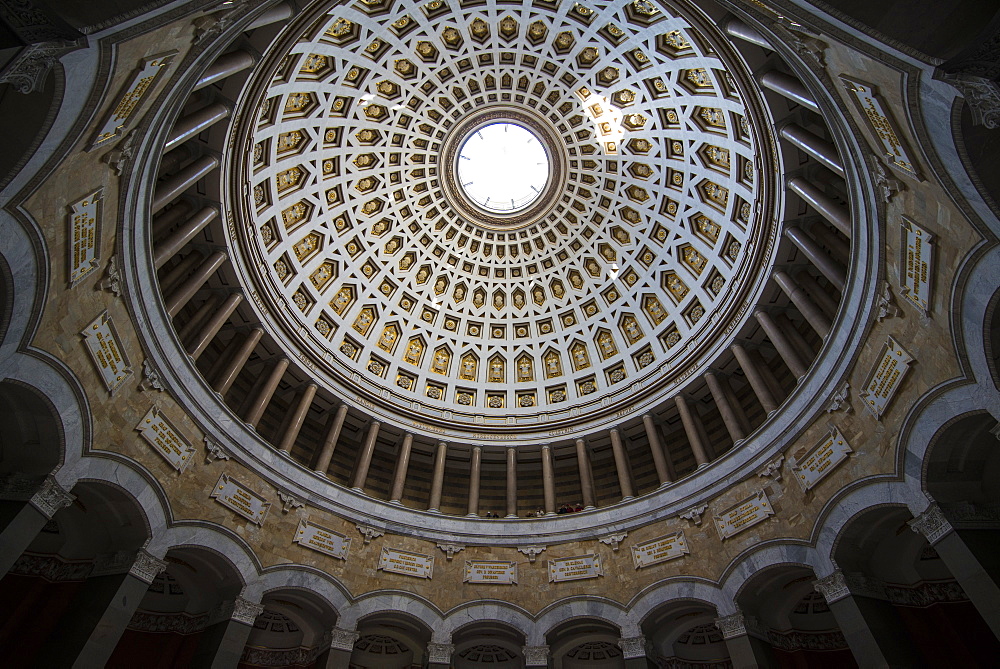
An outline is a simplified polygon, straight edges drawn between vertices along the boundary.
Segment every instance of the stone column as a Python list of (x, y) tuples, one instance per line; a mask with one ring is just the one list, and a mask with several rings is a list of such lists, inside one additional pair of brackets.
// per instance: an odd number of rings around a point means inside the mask
[(480, 492), (481, 461), (482, 447), (477, 445), (472, 447), (470, 463), (470, 477), (467, 516), (478, 516)]
[(982, 546), (966, 541), (961, 532), (956, 530), (948, 520), (937, 503), (930, 505), (926, 510), (908, 523), (912, 530), (923, 535), (938, 554), (996, 636), (1000, 640), (1000, 587), (992, 575), (991, 567), (995, 564), (996, 547), (994, 538), (990, 536), (990, 541), (980, 542)]
[(664, 452), (651, 414), (644, 414), (642, 418), (645, 431), (653, 459), (654, 464), (661, 487), (669, 484), (671, 480)]
[(0, 578), (6, 575), (14, 564), (25, 551), (48, 521), (61, 509), (70, 505), (76, 498), (59, 483), (53, 475), (48, 475), (30, 498), (3, 529), (0, 533)]
[(451, 665), (452, 654), (454, 653), (455, 645), (448, 643), (440, 643), (430, 642), (427, 646), (428, 665), (429, 669), (449, 669)]
[(412, 433), (406, 433), (397, 458), (390, 498), (390, 503), (401, 504), (412, 447), (413, 437)]
[(175, 175), (169, 177), (159, 184), (155, 191), (150, 213), (154, 214), (158, 212), (207, 175), (217, 168), (220, 160), (214, 156), (202, 156), (185, 167)]
[(268, 377), (259, 390), (250, 407), (246, 417), (245, 422), (251, 427), (256, 429), (258, 423), (271, 400), (283, 375), (289, 364), (289, 360), (283, 357), (276, 361), (273, 366)]
[(730, 404), (728, 395), (723, 388), (722, 383), (713, 372), (705, 372), (704, 377), (714, 400), (729, 434), (735, 444), (740, 442), (746, 437), (736, 413)]
[(788, 123), (780, 128), (780, 136), (841, 177), (845, 176), (845, 171), (835, 145), (796, 123)]
[(329, 634), (329, 648), (325, 652), (318, 656), (315, 665), (316, 669), (342, 669), (349, 666), (354, 645), (360, 635), (358, 631), (334, 627)]
[(231, 111), (229, 107), (220, 102), (215, 102), (180, 118), (171, 131), (164, 145), (164, 152), (175, 148), (219, 122), (229, 117)]
[(550, 650), (546, 644), (541, 646), (526, 646), (522, 647), (522, 652), (525, 659), (525, 667), (548, 667)]
[(804, 364), (808, 366), (809, 362), (815, 359), (815, 351), (799, 330), (797, 325), (792, 321), (787, 312), (783, 312), (777, 314), (773, 319), (781, 332), (785, 334), (789, 341), (798, 353)]
[(914, 652), (904, 624), (895, 608), (886, 600), (884, 589), (878, 581), (860, 576), (846, 576), (840, 570), (816, 581), (814, 586), (825, 598), (856, 660), (861, 667), (910, 667), (922, 665), (919, 655)]
[(283, 2), (273, 6), (264, 12), (247, 27), (247, 32), (269, 25), (287, 20), (293, 15), (293, 8), (288, 2)]
[(790, 226), (785, 229), (784, 233), (818, 270), (836, 287), (839, 292), (843, 293), (846, 285), (846, 272), (842, 265), (825, 253), (815, 240), (800, 228), (796, 226)]
[(197, 291), (201, 289), (212, 275), (219, 269), (227, 257), (223, 251), (216, 251), (204, 261), (200, 267), (189, 277), (174, 290), (166, 301), (167, 314), (172, 318), (187, 304)]
[(161, 293), (165, 295), (172, 293), (175, 288), (194, 270), (197, 264), (203, 260), (205, 256), (199, 250), (192, 250), (170, 269), (164, 277), (159, 281)]
[[(155, 577), (167, 568), (167, 563), (141, 549), (136, 555), (128, 573), (121, 577), (96, 577), (102, 581), (110, 581), (98, 588), (90, 587), (90, 579), (83, 587), (83, 591), (78, 597), (83, 596), (85, 605), (82, 611), (74, 609), (72, 625), (76, 633), (60, 634), (58, 646), (64, 659), (70, 660), (75, 647), (77, 654), (71, 666), (81, 669), (104, 667)], [(74, 643), (72, 637), (83, 645)]]
[(435, 457), (433, 476), (429, 502), (428, 511), (439, 511), (441, 500), (447, 453), (447, 443), (441, 440), (437, 445)]
[(326, 476), (335, 449), (348, 411), (348, 405), (341, 402), (329, 426), (316, 464), (315, 471), (320, 474)]
[(214, 292), (209, 294), (205, 300), (198, 308), (189, 320), (182, 327), (177, 330), (177, 337), (182, 343), (186, 344), (186, 349), (189, 355), (195, 344), (192, 341), (192, 334), (199, 330), (203, 330), (213, 315), (217, 314), (220, 303), (220, 295)]
[(218, 208), (209, 206), (201, 209), (155, 247), (154, 265), (157, 270), (164, 265), (169, 259), (173, 257), (183, 248), (200, 232), (218, 216)]
[(317, 384), (313, 383), (309, 383), (300, 393), (296, 404), (279, 447), (279, 451), (286, 454), (290, 453), (297, 439), (304, 422), (306, 416), (317, 391)]
[(222, 397), (226, 394), (246, 364), (263, 335), (263, 330), (259, 327), (254, 327), (247, 335), (234, 354), (230, 361), (219, 375), (216, 381), (213, 385), (213, 389)]
[(785, 271), (776, 271), (773, 276), (775, 281), (809, 323), (812, 328), (823, 338), (828, 334), (832, 326), (831, 322), (820, 308), (798, 284)]
[(832, 290), (828, 287), (824, 288), (818, 282), (808, 271), (803, 270), (798, 272), (796, 275), (799, 285), (804, 288), (813, 301), (819, 306), (831, 321), (836, 315), (839, 309), (839, 301), (831, 294)]
[(785, 333), (780, 329), (767, 312), (757, 311), (754, 315), (769, 339), (774, 345), (780, 356), (796, 379), (800, 379), (807, 373), (807, 368), (793, 345)]
[(577, 439), (575, 443), (579, 477), (580, 479), (582, 501), (586, 509), (591, 509), (595, 508), (595, 495), (589, 455), (587, 451), (586, 444), (583, 439)]
[(791, 75), (774, 70), (764, 73), (760, 80), (761, 85), (812, 111), (819, 113), (819, 106), (799, 79)]
[[(154, 248), (164, 241), (164, 234), (169, 230), (182, 221), (193, 212), (194, 206), (190, 201), (184, 200), (177, 202), (154, 218), (151, 225), (154, 242)], [(155, 267), (159, 270), (159, 264)]]
[(253, 55), (242, 49), (219, 56), (213, 64), (209, 66), (196, 83), (193, 90), (198, 90), (223, 80), (239, 72), (253, 67), (255, 61)]
[(518, 509), (517, 488), (517, 448), (509, 445), (506, 449), (506, 518), (516, 518)]
[(621, 492), (623, 501), (634, 498), (634, 492), (631, 479), (631, 474), (629, 464), (618, 428), (611, 428), (610, 433), (611, 445)]
[(793, 177), (787, 181), (788, 189), (796, 193), (811, 207), (849, 238), (851, 237), (851, 220), (849, 208), (837, 202), (826, 194), (816, 185), (800, 177)]
[(243, 299), (242, 293), (231, 293), (224, 302), (211, 317), (198, 334), (196, 339), (189, 345), (188, 351), (194, 361), (198, 359), (241, 303)]
[(223, 604), (219, 611), (223, 619), (208, 626), (201, 634), (198, 647), (193, 656), (189, 666), (195, 669), (236, 669), (256, 618), (265, 608), (259, 604), (239, 597), (233, 602)]
[(778, 667), (771, 647), (764, 637), (764, 633), (756, 619), (740, 612), (717, 619), (715, 623), (722, 633), (732, 662), (733, 669), (770, 669)]
[(644, 636), (640, 635), (635, 637), (623, 638), (618, 639), (617, 645), (621, 648), (626, 669), (646, 669), (651, 666), (648, 660), (646, 649), (646, 640)]
[(765, 412), (769, 415), (776, 411), (778, 405), (766, 381), (760, 372), (755, 362), (749, 355), (742, 345), (732, 344), (731, 349), (738, 363), (745, 374), (757, 398)]
[(695, 421), (698, 419), (688, 404), (684, 396), (679, 394), (674, 397), (675, 403), (678, 409), (687, 438), (689, 442), (698, 467), (706, 466), (709, 462), (705, 446), (702, 442), (701, 438), (701, 434)]
[(364, 492), (364, 486), (366, 482), (380, 427), (380, 422), (372, 420), (370, 423), (365, 443), (360, 454), (356, 468), (352, 485), (352, 489), (360, 492)]
[(815, 239), (817, 243), (825, 247), (835, 261), (845, 268), (847, 267), (851, 257), (850, 250), (850, 241), (836, 231), (821, 222), (817, 221), (808, 227), (810, 235)]
[(555, 509), (554, 476), (551, 449), (550, 444), (542, 444), (541, 449), (543, 485), (544, 509), (546, 515), (555, 515)]
[(732, 18), (725, 24), (725, 30), (729, 35), (756, 45), (769, 50), (774, 50), (769, 42), (755, 30), (738, 19)]

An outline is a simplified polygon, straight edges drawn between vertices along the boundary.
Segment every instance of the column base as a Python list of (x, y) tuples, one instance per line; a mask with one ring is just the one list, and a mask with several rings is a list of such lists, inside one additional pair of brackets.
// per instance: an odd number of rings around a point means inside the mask
[(359, 487), (352, 487), (351, 490), (357, 492), (364, 494), (364, 489)]
[(314, 474), (315, 473), (325, 478), (329, 478), (327, 473), (319, 470), (314, 470)]
[(399, 500), (390, 500), (389, 503), (394, 505), (401, 506), (402, 506), (402, 502)]
[(516, 514), (509, 514), (505, 516), (504, 515), (504, 519), (517, 519), (520, 517)]
[(630, 495), (628, 496), (624, 496), (621, 500), (622, 502), (631, 500), (635, 498), (634, 495)]
[(478, 518), (480, 514), (476, 513), (469, 513), (465, 515), (467, 516), (465, 517), (473, 517)]

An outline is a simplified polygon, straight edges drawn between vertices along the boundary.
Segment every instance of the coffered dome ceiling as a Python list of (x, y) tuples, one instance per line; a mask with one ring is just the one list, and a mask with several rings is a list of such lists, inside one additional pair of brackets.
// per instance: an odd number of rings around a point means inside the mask
[[(669, 11), (646, 2), (535, 4), (366, 2), (337, 7), (277, 40), (242, 96), (228, 147), (230, 246), (260, 319), (292, 357), (306, 363), (322, 381), (388, 419), (440, 433), (516, 430), (521, 439), (535, 431), (573, 430), (656, 402), (714, 360), (749, 317), (773, 260), (780, 193), (769, 119), (745, 67), (711, 23), (695, 9), (677, 4)], [(487, 124), (508, 122), (529, 131), (544, 149), (549, 170), (537, 198), (512, 212), (483, 208), (458, 180), (456, 168), (465, 142)]]

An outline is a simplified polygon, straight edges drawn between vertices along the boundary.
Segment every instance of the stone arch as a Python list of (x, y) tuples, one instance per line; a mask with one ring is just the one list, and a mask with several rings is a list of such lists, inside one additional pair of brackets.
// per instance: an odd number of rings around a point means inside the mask
[(451, 641), (455, 648), (452, 657), (453, 665), (458, 669), (463, 669), (482, 666), (488, 664), (499, 669), (517, 669), (524, 664), (522, 648), (526, 645), (527, 636), (523, 630), (505, 621), (487, 617), (465, 623), (453, 631)]
[(725, 596), (719, 615), (728, 615), (737, 611), (733, 607), (745, 593), (748, 586), (759, 577), (763, 571), (780, 566), (814, 569), (821, 563), (815, 549), (810, 546), (785, 543), (772, 543), (761, 548), (748, 551), (732, 563), (721, 583), (721, 588)]
[(997, 457), (997, 436), (993, 432), (997, 426), (997, 420), (986, 411), (974, 411), (956, 416), (945, 424), (932, 438), (923, 464), (922, 487), (931, 498), (940, 503), (960, 502), (979, 503), (990, 503), (1000, 495), (998, 488), (1000, 484), (1000, 462)]
[(24, 381), (8, 379), (0, 382), (0, 414), (6, 417), (0, 424), (0, 471), (10, 474), (15, 473), (28, 476), (47, 474), (57, 468), (65, 459), (65, 427), (57, 409), (42, 390)]
[(719, 586), (707, 580), (697, 580), (689, 578), (677, 578), (658, 583), (648, 588), (629, 604), (629, 618), (643, 626), (655, 610), (671, 602), (683, 602), (698, 603), (718, 610), (722, 610), (723, 593)]
[[(729, 656), (721, 632), (714, 623), (718, 616), (718, 610), (714, 604), (704, 599), (689, 597), (669, 597), (663, 599), (647, 611), (641, 620), (643, 636), (652, 647), (657, 657), (677, 664), (710, 660), (719, 660)], [(696, 649), (694, 641), (699, 642)]]
[(995, 386), (1000, 390), (1000, 288), (991, 297), (987, 306), (983, 326), (983, 336), (985, 348), (986, 363)]
[(356, 629), (359, 622), (374, 615), (384, 613), (395, 613), (406, 616), (436, 632), (443, 629), (442, 623), (443, 619), (441, 612), (428, 601), (414, 594), (395, 591), (390, 593), (382, 591), (362, 598), (354, 602), (342, 612), (338, 626), (347, 629)]
[(308, 592), (313, 597), (320, 601), (333, 612), (335, 617), (339, 617), (343, 611), (350, 606), (350, 595), (341, 583), (327, 573), (312, 566), (297, 564), (267, 569), (247, 585), (244, 596), (253, 601), (280, 591), (289, 590)]
[(490, 600), (473, 602), (453, 609), (446, 614), (442, 622), (442, 636), (451, 636), (468, 626), (473, 625), (481, 621), (487, 621), (506, 626), (518, 632), (527, 638), (535, 625), (530, 615), (524, 610), (514, 605), (498, 600)]
[(544, 638), (557, 627), (567, 621), (585, 619), (600, 621), (618, 628), (623, 636), (637, 636), (638, 626), (621, 605), (608, 599), (593, 597), (574, 597), (561, 600), (543, 610), (537, 618), (528, 645), (544, 645)]

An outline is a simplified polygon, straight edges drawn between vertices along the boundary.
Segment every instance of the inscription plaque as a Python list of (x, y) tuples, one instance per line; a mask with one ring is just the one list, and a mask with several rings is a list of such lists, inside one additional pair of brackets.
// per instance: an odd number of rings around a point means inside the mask
[(887, 408), (909, 370), (909, 364), (915, 360), (890, 336), (874, 368), (870, 374), (863, 388), (858, 393), (865, 407), (879, 420)]
[(900, 293), (906, 301), (919, 309), (926, 314), (930, 309), (930, 284), (932, 277), (932, 266), (935, 237), (905, 216), (901, 220), (902, 240), (899, 267)]
[(681, 531), (654, 539), (631, 547), (634, 564), (636, 569), (642, 568), (678, 558), (690, 553), (683, 531)]
[(351, 539), (330, 529), (302, 520), (298, 526), (293, 543), (297, 543), (305, 547), (338, 559), (345, 560), (351, 543)]
[(603, 575), (603, 570), (599, 556), (595, 553), (581, 556), (548, 560), (549, 582), (558, 582), (585, 579), (596, 578)]
[(467, 560), (465, 564), (465, 574), (463, 582), (482, 584), (497, 584), (508, 585), (517, 584), (517, 566), (515, 562), (499, 561)]
[(85, 345), (109, 393), (113, 395), (116, 391), (132, 373), (130, 364), (120, 343), (120, 339), (109, 313), (105, 311), (79, 334), (83, 336)]
[(893, 167), (911, 177), (919, 180), (920, 176), (908, 150), (897, 131), (897, 126), (886, 110), (875, 86), (858, 80), (854, 80), (841, 75), (841, 79), (850, 93), (854, 101), (865, 117), (871, 130), (879, 139), (883, 153)]
[(69, 264), (68, 275), (70, 287), (74, 286), (99, 267), (100, 208), (103, 189), (98, 189), (81, 200), (70, 205), (68, 218), (69, 234), (68, 254)]
[(420, 578), (432, 579), (434, 560), (433, 556), (402, 551), (383, 547), (376, 569)]
[(159, 412), (155, 404), (142, 419), (135, 429), (140, 432), (141, 436), (181, 474), (193, 461), (195, 450), (180, 434), (165, 416)]
[(216, 499), (216, 501), (258, 525), (262, 525), (271, 505), (261, 496), (247, 489), (226, 474), (222, 474), (210, 497)]
[(175, 51), (146, 58), (141, 61), (138, 69), (129, 81), (120, 97), (116, 107), (108, 113), (98, 131), (91, 145), (91, 149), (107, 144), (120, 135), (135, 111), (150, 91), (154, 82), (165, 70), (165, 66), (170, 64), (177, 51)]
[(721, 539), (727, 539), (765, 520), (775, 514), (764, 491), (762, 490), (751, 497), (731, 507), (720, 514), (714, 516), (714, 520)]
[(831, 426), (831, 430), (820, 443), (810, 449), (802, 448), (794, 454), (794, 462), (790, 467), (803, 490), (807, 491), (813, 487), (848, 457), (852, 450), (837, 426)]

